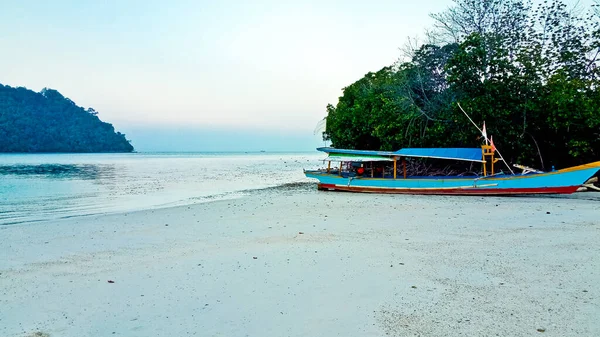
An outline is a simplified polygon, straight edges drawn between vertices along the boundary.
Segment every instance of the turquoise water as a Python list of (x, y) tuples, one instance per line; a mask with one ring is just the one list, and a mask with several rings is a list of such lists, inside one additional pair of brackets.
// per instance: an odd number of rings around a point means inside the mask
[(211, 200), (233, 198), (246, 194), (249, 190), (305, 181), (302, 168), (309, 169), (321, 165), (322, 154), (314, 153), (134, 153), (130, 154), (0, 154), (0, 225), (23, 223), (82, 215), (135, 210), (203, 202)]

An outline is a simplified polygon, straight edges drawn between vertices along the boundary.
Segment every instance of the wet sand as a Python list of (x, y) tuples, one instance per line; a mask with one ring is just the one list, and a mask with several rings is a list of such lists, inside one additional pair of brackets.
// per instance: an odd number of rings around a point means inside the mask
[(373, 195), (314, 191), (314, 186), (299, 185), (253, 192), (247, 197), (188, 206), (0, 227), (0, 336), (386, 336), (600, 336), (600, 196), (596, 193), (582, 193), (569, 197), (535, 197), (503, 198)]

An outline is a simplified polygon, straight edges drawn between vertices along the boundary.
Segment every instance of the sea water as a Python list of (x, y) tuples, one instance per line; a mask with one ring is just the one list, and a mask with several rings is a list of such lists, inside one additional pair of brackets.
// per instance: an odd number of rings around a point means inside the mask
[(188, 204), (242, 196), (252, 190), (299, 182), (307, 182), (302, 170), (322, 166), (323, 154), (315, 153), (141, 153), (117, 154), (0, 154), (0, 225), (6, 225), (93, 214), (128, 211)]

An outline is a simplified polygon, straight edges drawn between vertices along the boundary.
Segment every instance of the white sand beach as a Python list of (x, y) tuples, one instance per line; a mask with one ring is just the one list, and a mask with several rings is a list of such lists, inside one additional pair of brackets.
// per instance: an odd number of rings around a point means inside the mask
[(600, 195), (586, 192), (570, 197), (522, 197), (518, 198), (375, 195), (316, 191), (312, 188), (260, 190), (242, 198), (187, 206), (0, 227), (0, 336), (317, 336), (600, 336)]

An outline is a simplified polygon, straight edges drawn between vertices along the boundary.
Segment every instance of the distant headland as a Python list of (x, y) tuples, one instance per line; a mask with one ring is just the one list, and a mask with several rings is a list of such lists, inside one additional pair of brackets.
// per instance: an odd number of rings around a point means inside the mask
[(12, 87), (0, 84), (0, 152), (76, 152), (80, 153), (89, 152), (132, 152), (134, 148), (122, 133), (116, 132), (112, 124), (101, 121), (97, 116), (97, 112), (91, 108), (85, 109), (76, 105), (73, 101), (65, 97), (56, 90), (45, 88), (38, 93), (23, 87)]

